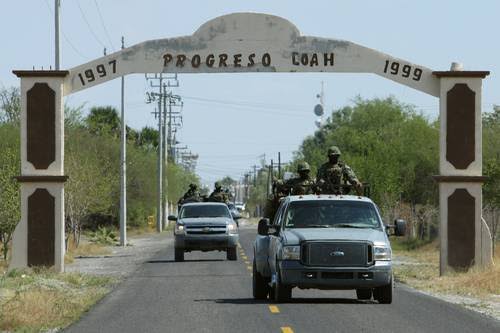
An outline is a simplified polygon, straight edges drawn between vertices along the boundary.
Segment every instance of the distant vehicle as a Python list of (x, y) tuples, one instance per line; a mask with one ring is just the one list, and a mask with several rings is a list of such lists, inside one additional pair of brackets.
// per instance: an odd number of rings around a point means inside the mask
[(227, 205), (223, 203), (207, 202), (200, 202), (196, 203), (186, 203), (181, 206), (178, 217), (172, 215), (167, 218), (176, 222), (174, 230), (175, 241), (174, 245), (175, 251), (175, 261), (184, 261), (184, 252), (197, 251), (225, 251), (228, 260), (237, 260), (237, 254), (236, 247), (239, 239), (237, 223), (235, 221), (240, 217), (232, 216)]
[(313, 288), (318, 289), (356, 289), (357, 299), (366, 300), (373, 298), (381, 303), (391, 303), (393, 292), (393, 275), (391, 261), (391, 248), (388, 238), (388, 228), (394, 228), (397, 236), (405, 234), (406, 222), (398, 219), (394, 226), (385, 226), (382, 222), (377, 207), (369, 198), (349, 195), (305, 195), (303, 196), (290, 196), (283, 199), (272, 223), (267, 219), (260, 220), (258, 226), (258, 235), (254, 244), (253, 281), (253, 296), (257, 299), (273, 298), (276, 302), (287, 301), (292, 297), (292, 288), (297, 287), (303, 289)]
[(242, 212), (245, 211), (246, 207), (245, 203), (241, 202), (235, 202), (235, 205), (238, 211)]
[(239, 224), (238, 220), (242, 217), (240, 212), (233, 203), (228, 203), (227, 205), (230, 211), (231, 215), (235, 221), (239, 228)]

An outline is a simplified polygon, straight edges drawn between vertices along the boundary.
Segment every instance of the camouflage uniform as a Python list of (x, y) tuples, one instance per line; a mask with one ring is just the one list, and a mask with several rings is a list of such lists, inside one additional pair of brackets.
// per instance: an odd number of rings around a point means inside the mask
[(270, 221), (273, 221), (276, 212), (279, 206), (281, 198), (285, 197), (288, 193), (285, 185), (282, 180), (274, 180), (272, 186), (272, 193), (266, 201), (264, 209), (264, 217), (269, 218)]
[(293, 195), (297, 195), (314, 194), (316, 185), (315, 180), (311, 179), (309, 174), (310, 170), (309, 164), (306, 162), (299, 162), (297, 170), (300, 176), (295, 178), (289, 179), (285, 184), (286, 189), (287, 189), (289, 194)]
[[(338, 157), (340, 157), (341, 153), (339, 148), (335, 146), (328, 148), (328, 155), (330, 160), (322, 165), (319, 169), (317, 175), (317, 183), (322, 193), (333, 194), (347, 194), (350, 190), (350, 186), (346, 186), (347, 183), (354, 187), (359, 195), (361, 192), (361, 184), (357, 178), (353, 170), (347, 165), (344, 162), (338, 161)], [(336, 161), (332, 163), (332, 159)]]
[(217, 202), (228, 203), (229, 201), (229, 199), (226, 192), (223, 190), (221, 185), (219, 184), (221, 183), (216, 182), (214, 191), (209, 195), (208, 200), (208, 201), (213, 202)]
[(185, 203), (192, 202), (198, 202), (202, 201), (202, 199), (200, 193), (196, 184), (190, 184), (189, 187), (188, 191), (184, 194), (182, 198), (179, 199), (178, 204), (181, 205)]
[(264, 217), (268, 217), (271, 221), (273, 220), (282, 198), (288, 195), (295, 195), (314, 194), (316, 191), (316, 185), (313, 179), (311, 179), (309, 175), (310, 169), (307, 162), (300, 162), (297, 171), (299, 173), (300, 177), (293, 178), (284, 183), (282, 180), (277, 180), (273, 181), (273, 192), (266, 202), (264, 210)]

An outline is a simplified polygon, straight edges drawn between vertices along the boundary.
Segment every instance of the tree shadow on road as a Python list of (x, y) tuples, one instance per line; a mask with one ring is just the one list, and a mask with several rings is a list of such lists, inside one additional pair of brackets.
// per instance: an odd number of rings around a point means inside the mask
[[(373, 301), (364, 301), (355, 299), (343, 298), (293, 298), (285, 303), (292, 304), (357, 304), (361, 305), (366, 304), (374, 304), (378, 302)], [(198, 302), (213, 302), (219, 304), (232, 304), (236, 305), (253, 304), (269, 304), (275, 302), (271, 300), (258, 300), (251, 298), (235, 298), (233, 299), (197, 299), (193, 301)]]
[(185, 259), (184, 261), (180, 262), (176, 261), (172, 259), (160, 259), (156, 260), (149, 260), (145, 262), (154, 264), (161, 263), (174, 263), (193, 262), (216, 262), (227, 261), (223, 259)]

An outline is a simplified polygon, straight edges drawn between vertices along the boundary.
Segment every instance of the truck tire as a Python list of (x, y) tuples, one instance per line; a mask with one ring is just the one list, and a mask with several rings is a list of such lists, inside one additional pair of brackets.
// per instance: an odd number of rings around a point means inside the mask
[(269, 292), (270, 288), (268, 284), (268, 280), (265, 278), (257, 271), (255, 259), (254, 258), (253, 265), (252, 283), (253, 291), (253, 295), (254, 299), (258, 299), (261, 300), (266, 299)]
[(356, 291), (357, 299), (362, 300), (370, 300), (372, 297), (372, 289), (356, 289)]
[(392, 303), (393, 295), (393, 282), (392, 277), (390, 283), (384, 286), (380, 287), (374, 288), (373, 295), (375, 300), (376, 300), (381, 304), (390, 304)]
[(281, 277), (279, 271), (279, 269), (276, 274), (276, 281), (274, 285), (274, 299), (276, 303), (286, 302), (290, 300), (292, 296), (292, 288), (289, 286), (283, 285), (281, 281)]
[(184, 261), (184, 250), (180, 248), (175, 248), (175, 260), (176, 262), (180, 262)]
[(227, 260), (236, 261), (237, 259), (237, 252), (236, 247), (231, 247), (233, 248), (227, 248), (227, 250), (226, 254)]

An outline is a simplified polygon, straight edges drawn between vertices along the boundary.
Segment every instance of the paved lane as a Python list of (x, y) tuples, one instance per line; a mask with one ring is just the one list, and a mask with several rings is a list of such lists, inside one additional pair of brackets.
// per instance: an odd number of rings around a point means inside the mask
[(355, 300), (355, 291), (334, 291), (294, 290), (292, 303), (285, 304), (275, 304), (267, 302), (256, 302), (251, 297), (251, 280), (252, 242), (255, 236), (254, 228), (240, 231), (240, 246), (238, 262), (225, 261), (225, 253), (211, 252), (207, 253), (195, 252), (186, 254), (186, 262), (174, 263), (172, 245), (168, 245), (147, 262), (78, 322), (66, 331), (71, 332), (284, 332), (433, 332), (500, 332), (500, 323), (460, 307), (417, 293), (398, 285), (396, 289), (394, 304), (382, 305), (372, 302), (362, 302)]

